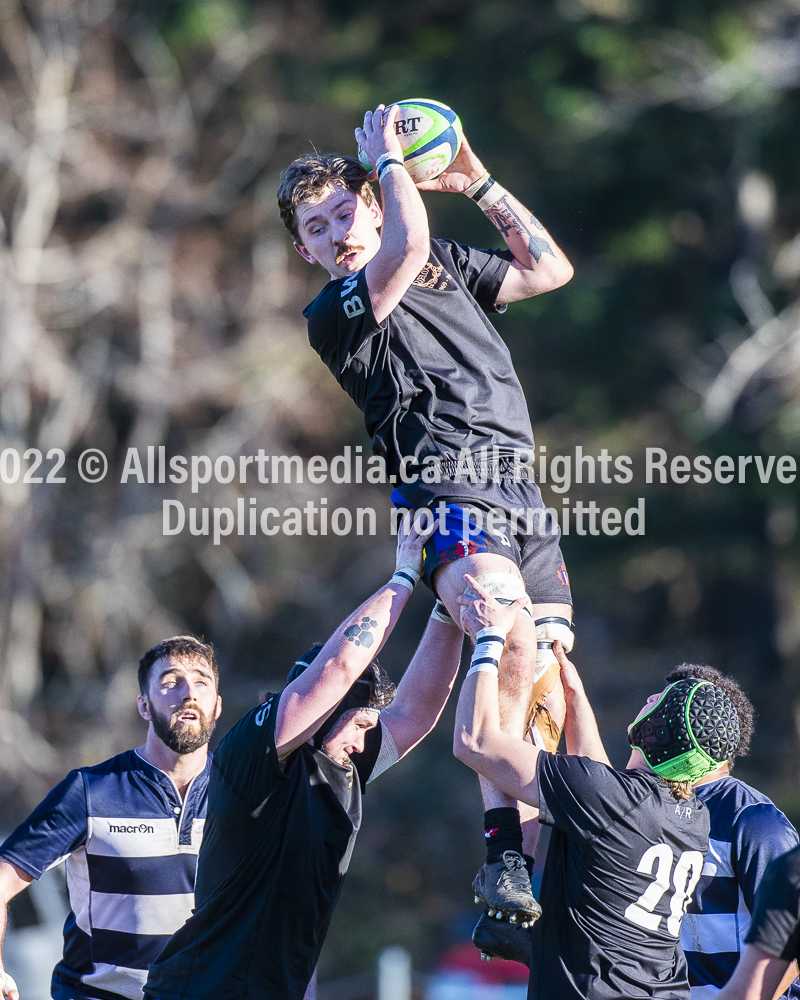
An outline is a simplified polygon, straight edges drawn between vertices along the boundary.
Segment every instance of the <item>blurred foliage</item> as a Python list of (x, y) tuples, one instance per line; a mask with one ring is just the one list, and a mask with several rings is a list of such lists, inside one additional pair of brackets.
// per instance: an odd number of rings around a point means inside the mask
[[(352, 131), (368, 105), (421, 94), (455, 106), (473, 146), (494, 174), (538, 214), (575, 263), (577, 275), (565, 289), (514, 306), (498, 321), (525, 387), (538, 438), (549, 456), (610, 453), (633, 457), (631, 484), (575, 484), (564, 497), (624, 508), (646, 497), (646, 536), (564, 538), (576, 603), (577, 653), (614, 762), (625, 763), (625, 725), (675, 661), (709, 662), (738, 676), (762, 715), (752, 754), (736, 771), (775, 797), (796, 821), (800, 818), (796, 719), (800, 677), (800, 544), (797, 533), (797, 485), (760, 484), (751, 462), (745, 484), (646, 484), (644, 448), (664, 447), (671, 455), (797, 455), (800, 451), (800, 187), (800, 4), (795, 0), (550, 0), (546, 2), (333, 0), (5, 1), (0, 5), (0, 282), (0, 433), (2, 449), (64, 449), (66, 484), (0, 483), (0, 710), (3, 716), (0, 780), (8, 828), (72, 765), (92, 763), (141, 740), (133, 666), (143, 650), (166, 635), (192, 629), (217, 643), (224, 669), (225, 729), (265, 686), (278, 685), (298, 651), (329, 632), (390, 571), (393, 546), (383, 521), (379, 537), (229, 537), (218, 547), (202, 536), (162, 536), (161, 499), (234, 507), (239, 496), (282, 507), (320, 499), (319, 486), (245, 484), (200, 489), (119, 481), (128, 447), (165, 446), (167, 454), (338, 454), (346, 444), (367, 446), (360, 416), (306, 345), (301, 310), (324, 281), (294, 255), (273, 203), (280, 169), (308, 148), (354, 150)], [(435, 734), (370, 791), (352, 870), (321, 962), (323, 979), (368, 969), (383, 945), (404, 942), (424, 968), (450, 939), (469, 933), (471, 876), (481, 860), (481, 813), (475, 780), (450, 755), (451, 706)], [(499, 245), (497, 234), (465, 199), (427, 196), (433, 232), (476, 245)], [(431, 601), (419, 594), (382, 658), (396, 676), (408, 661)], [(329, 506), (388, 508), (378, 486), (326, 485)], [(88, 486), (77, 477), (77, 456), (88, 446), (108, 454), (112, 470), (102, 485)], [(562, 496), (546, 484), (545, 498), (560, 509)]]

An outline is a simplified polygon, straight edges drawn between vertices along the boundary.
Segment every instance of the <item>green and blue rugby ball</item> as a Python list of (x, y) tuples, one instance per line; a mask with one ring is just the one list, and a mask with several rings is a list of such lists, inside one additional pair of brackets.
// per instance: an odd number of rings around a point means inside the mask
[[(395, 130), (403, 151), (404, 166), (415, 183), (434, 179), (452, 163), (459, 151), (463, 135), (461, 123), (457, 114), (445, 104), (427, 99), (410, 99), (396, 102), (400, 109), (395, 122)], [(364, 150), (359, 146), (358, 154), (359, 160), (366, 169), (371, 171), (374, 167), (369, 161)]]

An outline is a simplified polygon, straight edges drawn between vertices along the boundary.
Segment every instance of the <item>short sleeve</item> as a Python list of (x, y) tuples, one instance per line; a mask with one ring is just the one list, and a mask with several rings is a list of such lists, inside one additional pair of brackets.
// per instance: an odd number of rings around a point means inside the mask
[[(380, 773), (378, 766), (384, 756), (384, 747), (387, 735), (390, 741), (392, 738), (379, 719), (377, 725), (365, 733), (364, 749), (361, 753), (353, 754), (352, 761), (360, 779), (362, 794), (366, 791), (366, 785)], [(382, 770), (386, 769), (387, 764)]]
[(381, 738), (378, 751), (375, 757), (374, 765), (371, 770), (367, 779), (369, 784), (392, 766), (397, 763), (400, 758), (393, 736), (387, 726), (381, 726)]
[(478, 249), (452, 242), (449, 247), (452, 254), (453, 261), (467, 288), (478, 303), (485, 312), (500, 313), (505, 312), (507, 305), (497, 305), (497, 298), (513, 257), (509, 250), (490, 250)]
[(732, 857), (735, 861), (737, 882), (741, 888), (745, 904), (749, 911), (753, 910), (756, 892), (769, 863), (798, 845), (797, 831), (779, 809), (771, 802), (751, 804), (739, 812), (734, 825)]
[(540, 805), (539, 821), (553, 827), (582, 842), (589, 842), (612, 822), (632, 809), (642, 800), (643, 790), (638, 783), (624, 780), (625, 776), (610, 767), (586, 757), (540, 752), (537, 765)]
[(750, 929), (745, 941), (768, 955), (788, 961), (800, 957), (800, 847), (770, 863), (757, 891)]
[(325, 364), (337, 377), (352, 361), (367, 342), (384, 327), (375, 320), (367, 285), (365, 269), (363, 269), (350, 277), (330, 282), (304, 311), (308, 324), (308, 335), (311, 346), (320, 356)]
[(87, 834), (87, 808), (84, 778), (80, 771), (74, 770), (47, 795), (26, 820), (17, 827), (0, 847), (0, 858), (16, 865), (37, 879), (49, 868), (61, 862), (85, 842)]
[(220, 776), (234, 791), (238, 797), (253, 807), (261, 803), (264, 799), (283, 778), (282, 772), (275, 744), (275, 727), (279, 695), (274, 695), (267, 701), (243, 717), (225, 736), (214, 754), (212, 764)]

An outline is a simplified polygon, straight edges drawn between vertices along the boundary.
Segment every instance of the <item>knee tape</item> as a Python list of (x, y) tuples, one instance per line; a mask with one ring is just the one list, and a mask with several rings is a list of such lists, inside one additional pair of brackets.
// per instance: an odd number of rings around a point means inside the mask
[[(522, 597), (527, 596), (524, 581), (519, 577), (513, 574), (504, 572), (493, 572), (480, 575), (474, 578), (486, 591), (500, 603), (507, 605)], [(478, 596), (467, 586), (464, 591), (467, 596)], [(530, 610), (527, 606), (524, 610), (530, 615)]]
[(567, 619), (561, 617), (549, 616), (535, 620), (537, 640), (536, 668), (534, 675), (535, 679), (552, 663), (557, 663), (553, 650), (554, 641), (560, 641), (564, 649), (568, 653), (572, 650), (574, 643), (574, 632), (573, 627)]

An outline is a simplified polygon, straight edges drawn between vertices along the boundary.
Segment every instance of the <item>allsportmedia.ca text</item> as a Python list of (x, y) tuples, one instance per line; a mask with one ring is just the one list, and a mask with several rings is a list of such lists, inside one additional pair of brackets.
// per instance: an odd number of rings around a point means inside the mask
[[(352, 534), (374, 536), (378, 531), (378, 515), (373, 507), (358, 507), (354, 512), (346, 507), (329, 508), (327, 497), (317, 502), (310, 500), (302, 507), (259, 507), (257, 499), (238, 497), (235, 507), (187, 507), (178, 500), (166, 499), (162, 501), (162, 533), (166, 536), (188, 533), (197, 536), (210, 536), (216, 546), (225, 537), (233, 535), (250, 536), (347, 535)], [(502, 538), (519, 533), (544, 535), (550, 533), (589, 535), (645, 535), (645, 499), (638, 498), (636, 506), (623, 511), (614, 507), (600, 508), (596, 502), (576, 502), (571, 508), (566, 497), (561, 508), (518, 508), (507, 513), (499, 509), (464, 511), (461, 537), (476, 537), (484, 530)], [(428, 527), (433, 517), (439, 517), (443, 536), (449, 533), (444, 525), (445, 505), (443, 501), (438, 507), (420, 509), (416, 512), (388, 509), (390, 534), (406, 529), (411, 520), (420, 528)]]
[[(435, 455), (420, 460), (407, 456), (400, 461), (398, 474), (388, 473), (384, 457), (364, 455), (362, 446), (345, 447), (342, 454), (329, 458), (319, 455), (306, 458), (296, 455), (268, 455), (262, 448), (254, 455), (185, 456), (176, 454), (167, 459), (165, 446), (128, 449), (120, 479), (120, 483), (189, 483), (192, 494), (208, 483), (233, 484), (352, 484), (440, 483), (445, 477), (455, 482), (491, 482), (510, 475), (517, 480), (534, 478), (558, 494), (566, 494), (574, 484), (629, 484), (634, 480), (634, 460), (628, 455), (613, 455), (604, 447), (594, 456), (577, 445), (572, 454), (548, 456), (545, 445), (530, 452), (521, 450), (510, 453), (489, 447), (472, 454), (466, 449), (446, 463)], [(644, 476), (646, 484), (720, 483), (724, 484), (752, 482), (790, 484), (797, 479), (797, 461), (792, 455), (670, 456), (664, 448), (647, 447), (644, 456)]]

